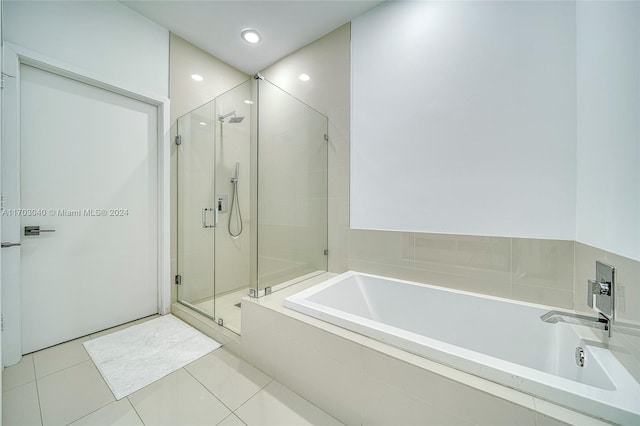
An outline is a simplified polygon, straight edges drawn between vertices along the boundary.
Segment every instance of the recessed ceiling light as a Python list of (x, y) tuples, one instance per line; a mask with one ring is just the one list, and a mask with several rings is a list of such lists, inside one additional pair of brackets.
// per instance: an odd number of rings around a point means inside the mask
[(299, 79), (304, 82), (308, 81), (310, 80), (310, 76), (308, 74), (304, 73), (303, 73), (299, 75)]
[(255, 103), (251, 100), (244, 100), (244, 103), (251, 105)]
[(249, 28), (242, 30), (241, 35), (242, 38), (247, 42), (251, 44), (256, 44), (260, 42), (262, 37), (261, 36), (257, 30)]
[(201, 122), (198, 124), (205, 126), (208, 124), (205, 122)]
[(191, 77), (194, 80), (198, 82), (199, 82), (203, 81), (203, 77), (200, 75), (196, 74), (192, 74)]

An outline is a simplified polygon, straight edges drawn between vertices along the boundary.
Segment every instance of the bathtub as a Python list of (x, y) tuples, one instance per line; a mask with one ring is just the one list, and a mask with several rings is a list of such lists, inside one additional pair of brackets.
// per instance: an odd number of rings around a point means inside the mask
[[(540, 317), (553, 308), (537, 305), (349, 271), (287, 298), (283, 301), (286, 307), (466, 372), (595, 417), (622, 424), (640, 424), (640, 385), (611, 352), (599, 343), (589, 328), (561, 323), (551, 324), (541, 321)], [(585, 356), (584, 368), (577, 365), (575, 358), (576, 347), (581, 347)]]

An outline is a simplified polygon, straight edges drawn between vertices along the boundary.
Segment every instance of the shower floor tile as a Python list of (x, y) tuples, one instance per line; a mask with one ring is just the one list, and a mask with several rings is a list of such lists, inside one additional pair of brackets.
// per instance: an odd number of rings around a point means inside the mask
[(215, 299), (209, 298), (192, 303), (197, 308), (213, 316), (217, 319), (222, 318), (224, 321), (224, 326), (237, 334), (241, 334), (241, 299), (248, 295), (248, 286), (238, 290), (218, 296)]
[[(341, 424), (332, 417), (223, 348), (219, 349), (129, 396), (116, 401), (98, 372), (81, 343), (88, 339), (123, 329), (148, 319), (144, 319), (22, 357), (23, 362), (5, 369), (3, 375), (10, 388), (3, 389), (2, 424), (82, 424), (105, 425), (198, 424), (201, 420), (208, 424), (230, 425), (273, 424)], [(242, 289), (236, 297), (235, 304), (247, 293)], [(231, 304), (227, 307), (240, 313), (240, 309)], [(36, 375), (40, 359), (40, 374)], [(65, 355), (69, 357), (63, 362)]]

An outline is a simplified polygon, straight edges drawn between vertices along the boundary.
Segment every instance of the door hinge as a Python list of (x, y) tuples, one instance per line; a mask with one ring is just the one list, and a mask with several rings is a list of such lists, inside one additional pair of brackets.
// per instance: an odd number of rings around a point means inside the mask
[(327, 256), (328, 256), (329, 252), (329, 251), (328, 249), (324, 249), (324, 255)]
[(0, 89), (4, 89), (6, 84), (6, 78), (4, 74), (1, 75), (0, 84)]
[(3, 314), (1, 315), (0, 316), (0, 331), (4, 331), (4, 314)]
[(328, 142), (329, 141), (329, 137), (328, 134), (324, 134), (324, 140)]
[(175, 278), (174, 283), (177, 285), (181, 285), (181, 281), (182, 279), (181, 275), (176, 275)]
[(181, 145), (182, 143), (182, 139), (181, 135), (177, 135), (175, 138), (175, 144), (177, 145)]

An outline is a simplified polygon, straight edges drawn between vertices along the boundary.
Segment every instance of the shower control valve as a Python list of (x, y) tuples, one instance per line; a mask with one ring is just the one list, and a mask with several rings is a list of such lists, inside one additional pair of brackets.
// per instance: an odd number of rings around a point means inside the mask
[(216, 208), (218, 212), (223, 213), (227, 213), (228, 211), (228, 197), (227, 193), (222, 195), (218, 195), (216, 198)]
[(613, 321), (614, 313), (614, 305), (615, 297), (614, 293), (615, 285), (615, 267), (596, 260), (596, 280), (588, 280), (587, 297), (587, 305), (592, 308), (595, 306), (597, 310)]

